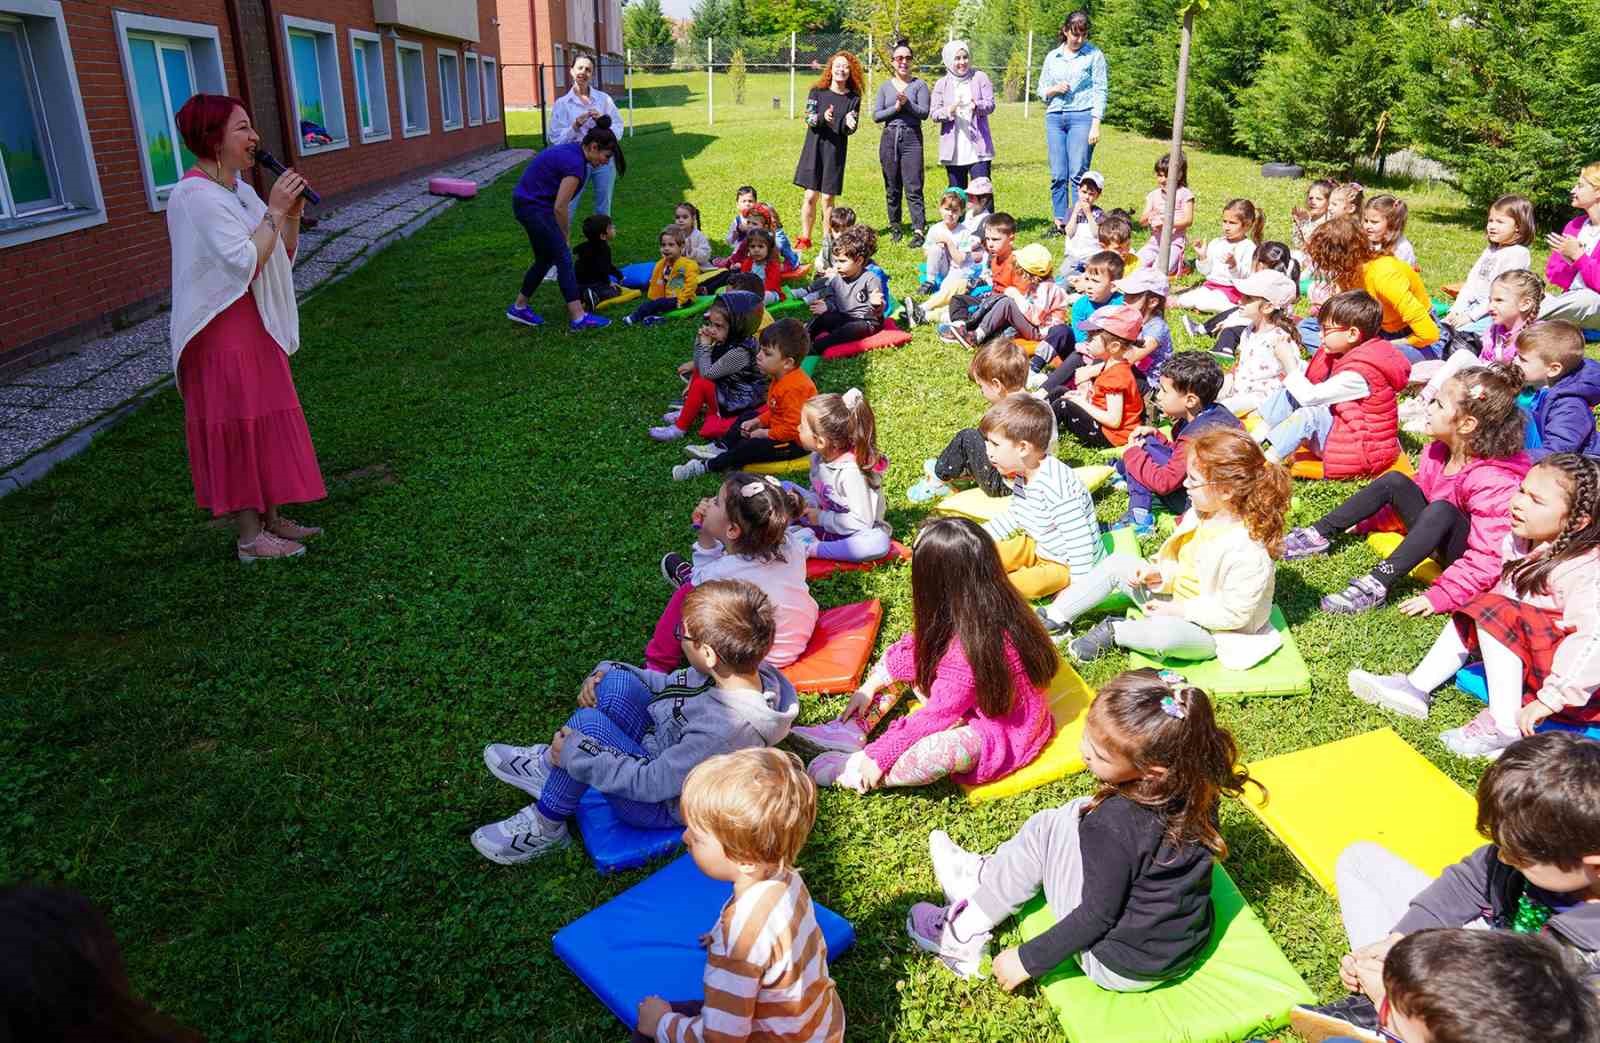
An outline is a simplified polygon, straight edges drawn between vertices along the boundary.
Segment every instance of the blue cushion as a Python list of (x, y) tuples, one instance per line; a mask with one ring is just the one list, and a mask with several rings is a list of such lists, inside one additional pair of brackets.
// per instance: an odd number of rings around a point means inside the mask
[[(712, 880), (701, 873), (687, 853), (633, 887), (558, 931), (552, 941), (554, 952), (612, 1013), (630, 1028), (635, 1027), (638, 1003), (652, 993), (672, 1002), (704, 999), (703, 978), (706, 956), (698, 938), (714, 927), (721, 909), (733, 893), (731, 883)], [(835, 961), (850, 949), (856, 939), (851, 923), (814, 901), (813, 912), (825, 938), (829, 961)]]
[(656, 261), (642, 261), (624, 266), (620, 269), (622, 273), (622, 284), (627, 287), (641, 290), (648, 287)]
[(1583, 334), (1586, 342), (1600, 342), (1600, 329), (1584, 329)]
[[(1488, 703), (1484, 668), (1482, 662), (1475, 662), (1461, 669), (1456, 676), (1456, 686), (1466, 693), (1481, 702)], [(1600, 739), (1600, 726), (1585, 727), (1547, 719), (1537, 727), (1535, 731), (1569, 731), (1579, 733), (1591, 738)]]
[(586, 848), (598, 871), (604, 874), (637, 867), (674, 852), (681, 843), (682, 827), (663, 829), (641, 828), (628, 825), (619, 819), (609, 803), (599, 791), (589, 787), (580, 800), (575, 817)]

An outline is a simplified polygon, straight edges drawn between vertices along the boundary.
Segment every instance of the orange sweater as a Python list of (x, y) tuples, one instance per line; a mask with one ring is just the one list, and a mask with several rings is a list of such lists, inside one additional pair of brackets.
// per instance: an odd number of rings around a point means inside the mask
[(766, 405), (758, 413), (760, 425), (766, 427), (773, 442), (793, 442), (797, 440), (801, 411), (806, 402), (817, 394), (817, 390), (810, 376), (798, 366), (771, 384)]

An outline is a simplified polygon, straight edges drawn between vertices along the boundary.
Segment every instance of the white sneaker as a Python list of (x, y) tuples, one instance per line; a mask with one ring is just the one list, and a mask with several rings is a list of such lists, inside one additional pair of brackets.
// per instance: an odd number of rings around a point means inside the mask
[(672, 468), (671, 475), (674, 481), (683, 481), (698, 477), (707, 473), (707, 467), (704, 461), (699, 459), (693, 459)]
[(503, 744), (491, 744), (484, 747), (483, 756), (486, 767), (496, 778), (520, 789), (537, 798), (550, 774), (550, 768), (547, 756), (549, 746), (544, 744), (522, 747)]
[(487, 859), (501, 865), (520, 864), (570, 842), (569, 830), (564, 822), (551, 823), (538, 812), (535, 805), (529, 805), (508, 819), (481, 827), (472, 834), (471, 841), (476, 850)]
[(909, 936), (918, 947), (937, 956), (957, 976), (966, 979), (983, 977), (983, 960), (988, 954), (989, 931), (964, 939), (958, 938), (952, 924), (964, 903), (943, 907), (930, 903), (916, 903), (907, 914), (907, 929)]
[(658, 441), (671, 441), (685, 437), (686, 433), (683, 429), (678, 428), (674, 423), (650, 428), (648, 433), (651, 438)]
[(1347, 679), (1350, 692), (1364, 702), (1384, 708), (1408, 717), (1423, 719), (1427, 718), (1431, 705), (1431, 693), (1421, 691), (1411, 684), (1406, 674), (1377, 675), (1358, 669), (1348, 671)]
[(1030, 372), (1025, 383), (1025, 390), (1032, 392), (1042, 389), (1048, 378), (1049, 374), (1045, 371), (1039, 371), (1037, 372)]
[(983, 856), (965, 850), (957, 844), (943, 830), (933, 830), (929, 836), (929, 849), (934, 873), (950, 905), (955, 905), (970, 898), (978, 886), (979, 873), (984, 860)]
[(684, 447), (687, 455), (699, 460), (710, 460), (722, 454), (724, 450), (714, 443), (690, 444)]
[(1484, 709), (1464, 726), (1441, 733), (1441, 742), (1452, 752), (1464, 758), (1497, 759), (1505, 749), (1520, 739), (1521, 735), (1508, 735), (1500, 731), (1489, 709)]

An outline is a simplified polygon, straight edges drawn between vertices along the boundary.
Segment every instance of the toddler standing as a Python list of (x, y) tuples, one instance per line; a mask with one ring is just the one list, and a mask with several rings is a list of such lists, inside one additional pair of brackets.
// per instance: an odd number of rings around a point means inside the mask
[(1180, 151), (1175, 173), (1169, 173), (1170, 153), (1163, 153), (1154, 163), (1156, 186), (1147, 194), (1138, 223), (1150, 230), (1150, 238), (1138, 252), (1138, 258), (1142, 266), (1160, 268), (1159, 255), (1161, 232), (1165, 218), (1166, 190), (1169, 177), (1175, 177), (1177, 182), (1170, 255), (1165, 270), (1169, 277), (1179, 275), (1187, 247), (1186, 234), (1194, 219), (1195, 194), (1187, 187), (1187, 157)]

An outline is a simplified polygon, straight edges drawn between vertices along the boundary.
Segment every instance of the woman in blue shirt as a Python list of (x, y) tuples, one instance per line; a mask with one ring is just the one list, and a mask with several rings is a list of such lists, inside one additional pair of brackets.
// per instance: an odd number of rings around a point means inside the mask
[(1046, 55), (1039, 79), (1039, 93), (1046, 105), (1045, 124), (1051, 176), (1051, 200), (1057, 234), (1064, 234), (1067, 218), (1075, 204), (1078, 180), (1090, 168), (1094, 146), (1098, 141), (1107, 98), (1107, 69), (1103, 51), (1086, 41), (1090, 30), (1088, 15), (1080, 9), (1069, 15), (1060, 29), (1061, 46)]
[(598, 116), (581, 140), (551, 146), (538, 153), (525, 169), (513, 193), (513, 212), (527, 233), (535, 258), (523, 277), (520, 295), (506, 313), (512, 321), (531, 326), (541, 326), (544, 320), (529, 307), (529, 299), (553, 267), (556, 271), (558, 283), (569, 314), (569, 327), (573, 331), (610, 325), (607, 319), (585, 311), (568, 243), (571, 206), (592, 171), (614, 161), (618, 174), (625, 173), (625, 160), (608, 116)]

